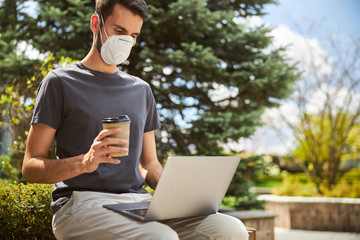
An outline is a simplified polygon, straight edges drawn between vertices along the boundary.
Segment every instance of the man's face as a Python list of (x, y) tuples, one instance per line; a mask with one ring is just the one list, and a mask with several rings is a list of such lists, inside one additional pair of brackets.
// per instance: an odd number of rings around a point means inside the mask
[[(103, 38), (98, 37), (98, 46), (100, 47), (103, 42), (106, 40), (106, 36), (104, 32), (104, 27), (106, 30), (106, 32), (109, 37), (115, 35), (129, 35), (133, 37), (134, 41), (134, 45), (136, 44), (136, 40), (140, 33), (141, 28), (143, 23), (143, 19), (140, 16), (133, 13), (129, 10), (121, 5), (117, 4), (114, 7), (112, 14), (105, 20), (104, 18), (104, 26), (99, 29), (102, 33), (102, 37)], [(100, 41), (102, 38), (102, 43)], [(101, 19), (98, 20), (101, 21)]]

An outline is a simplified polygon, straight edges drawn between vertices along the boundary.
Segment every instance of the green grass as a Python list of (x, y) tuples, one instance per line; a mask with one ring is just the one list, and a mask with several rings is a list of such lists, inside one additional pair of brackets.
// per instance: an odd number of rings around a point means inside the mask
[(278, 180), (267, 180), (269, 181), (262, 182), (255, 184), (255, 187), (275, 187), (280, 186), (282, 185), (282, 181)]

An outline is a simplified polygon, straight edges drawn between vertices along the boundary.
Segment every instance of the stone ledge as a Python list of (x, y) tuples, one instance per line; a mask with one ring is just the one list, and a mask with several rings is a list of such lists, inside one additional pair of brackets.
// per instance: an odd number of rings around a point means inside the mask
[(263, 195), (258, 197), (259, 200), (265, 200), (266, 204), (265, 211), (275, 213), (279, 216), (275, 220), (275, 226), (278, 227), (292, 229), (330, 231), (353, 232), (360, 232), (360, 199), (342, 198), (330, 198), (308, 197), (295, 197), (285, 196)]
[(342, 198), (322, 197), (306, 197), (290, 196), (286, 196), (266, 195), (261, 195), (256, 198), (259, 200), (271, 201), (280, 202), (296, 202), (304, 203), (302, 202), (313, 203), (333, 203), (356, 204), (360, 204), (360, 198)]
[(237, 218), (242, 220), (249, 219), (259, 219), (270, 218), (272, 219), (278, 215), (270, 212), (268, 212), (255, 210), (251, 210), (249, 211), (226, 211), (221, 213), (223, 213)]

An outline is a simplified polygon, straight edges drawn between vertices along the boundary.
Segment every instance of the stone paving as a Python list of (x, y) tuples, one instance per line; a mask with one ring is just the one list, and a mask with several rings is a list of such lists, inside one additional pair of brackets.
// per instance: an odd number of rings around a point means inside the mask
[(279, 228), (275, 228), (275, 240), (329, 240), (360, 240), (360, 233), (354, 233), (334, 232), (315, 231), (301, 230), (287, 229)]

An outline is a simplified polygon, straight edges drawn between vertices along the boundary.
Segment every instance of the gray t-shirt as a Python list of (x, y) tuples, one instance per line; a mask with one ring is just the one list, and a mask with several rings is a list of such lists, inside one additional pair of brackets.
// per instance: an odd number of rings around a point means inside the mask
[(127, 115), (131, 118), (130, 131), (129, 156), (120, 157), (121, 164), (100, 164), (97, 170), (91, 173), (85, 173), (73, 178), (55, 184), (55, 188), (52, 194), (53, 198), (52, 207), (54, 212), (69, 199), (73, 191), (94, 191), (116, 193), (142, 193), (147, 192), (142, 188), (144, 180), (139, 171), (139, 162), (142, 149), (144, 132), (152, 131), (159, 128), (159, 120), (155, 101), (149, 85), (141, 79), (119, 71), (113, 74), (107, 74), (92, 70), (84, 66), (80, 61), (66, 67), (51, 71), (40, 84), (33, 115), (32, 123), (43, 123), (56, 129), (55, 141), (57, 158), (61, 159), (87, 153), (94, 139), (102, 129), (102, 118), (123, 115)]

